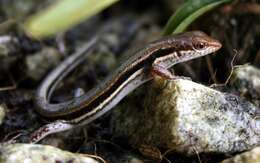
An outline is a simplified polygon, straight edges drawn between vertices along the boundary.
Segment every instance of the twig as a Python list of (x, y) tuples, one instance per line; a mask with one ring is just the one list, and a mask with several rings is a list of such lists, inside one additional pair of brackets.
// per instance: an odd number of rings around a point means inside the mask
[(232, 59), (230, 64), (231, 68), (231, 70), (228, 77), (224, 83), (218, 84), (213, 84), (209, 87), (223, 86), (226, 86), (230, 80), (233, 73), (234, 69), (235, 66), (233, 64), (236, 57), (238, 53), (236, 49), (233, 49), (233, 50), (235, 53)]
[(14, 90), (17, 88), (17, 85), (12, 76), (8, 74), (9, 77), (12, 83), (12, 85), (3, 87), (0, 87), (0, 91)]
[(108, 163), (101, 157), (96, 155), (86, 154), (78, 154), (81, 156), (94, 158), (100, 160), (104, 163)]
[(234, 65), (233, 64), (236, 57), (238, 53), (236, 49), (233, 49), (235, 53), (232, 59), (230, 64), (231, 68), (230, 74), (229, 75), (224, 84), (225, 85), (227, 85), (230, 80), (234, 70)]
[(208, 69), (210, 73), (210, 75), (214, 83), (218, 83), (217, 79), (216, 78), (216, 77), (212, 64), (211, 60), (209, 56), (206, 56), (206, 61)]

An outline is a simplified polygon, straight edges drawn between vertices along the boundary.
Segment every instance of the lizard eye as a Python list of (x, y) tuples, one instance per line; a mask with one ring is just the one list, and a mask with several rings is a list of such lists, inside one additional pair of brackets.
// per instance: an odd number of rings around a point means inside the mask
[(196, 43), (193, 45), (195, 49), (200, 50), (206, 47), (206, 43), (200, 42), (201, 43)]

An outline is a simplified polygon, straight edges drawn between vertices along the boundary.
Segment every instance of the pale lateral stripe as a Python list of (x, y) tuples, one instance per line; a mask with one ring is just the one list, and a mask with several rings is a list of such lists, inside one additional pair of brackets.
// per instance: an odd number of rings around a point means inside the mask
[[(151, 77), (146, 77), (144, 72), (144, 69), (143, 68), (138, 70), (133, 74), (118, 87), (113, 93), (95, 108), (93, 109), (89, 112), (79, 117), (72, 120), (70, 120), (70, 122), (75, 123), (77, 123), (83, 120), (85, 120), (79, 125), (84, 125), (94, 120), (102, 115), (112, 108), (121, 101), (121, 99), (125, 97), (128, 93), (132, 91), (136, 88), (138, 87), (145, 82), (153, 78)], [(88, 118), (85, 117), (90, 117)]]

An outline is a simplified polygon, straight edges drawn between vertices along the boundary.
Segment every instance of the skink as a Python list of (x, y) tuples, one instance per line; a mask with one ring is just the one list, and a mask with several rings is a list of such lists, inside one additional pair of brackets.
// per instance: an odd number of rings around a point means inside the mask
[(178, 79), (167, 69), (178, 63), (198, 58), (216, 51), (221, 48), (221, 43), (202, 32), (198, 31), (193, 31), (163, 38), (148, 44), (143, 48), (139, 50), (135, 53), (111, 75), (99, 85), (83, 95), (61, 103), (50, 103), (50, 98), (58, 83), (81, 62), (84, 58), (83, 56), (91, 52), (98, 41), (98, 37), (93, 39), (75, 54), (70, 56), (65, 60), (47, 76), (37, 90), (35, 102), (37, 106), (37, 112), (47, 119), (56, 120), (52, 123), (45, 125), (32, 134), (31, 141), (36, 142), (40, 140), (49, 134), (67, 130), (77, 126), (87, 124), (100, 117), (111, 109), (116, 105), (128, 94), (139, 86), (152, 79), (154, 75), (158, 75), (166, 79)]

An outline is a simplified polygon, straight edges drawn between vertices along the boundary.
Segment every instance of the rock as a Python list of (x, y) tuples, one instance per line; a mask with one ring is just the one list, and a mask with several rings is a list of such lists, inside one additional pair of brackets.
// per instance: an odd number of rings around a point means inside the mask
[(1, 145), (0, 143), (0, 152), (1, 150), (0, 161), (2, 163), (14, 163), (35, 162), (63, 162), (84, 163), (98, 163), (98, 161), (94, 160), (91, 156), (80, 154), (76, 154), (58, 149), (51, 146), (34, 144), (19, 144)]
[(120, 109), (114, 109), (112, 121), (113, 130), (116, 136), (125, 137), (135, 146), (143, 145), (149, 145), (163, 149), (167, 149), (189, 155), (202, 152), (207, 153), (232, 153), (250, 149), (260, 144), (260, 120), (256, 118), (257, 110), (259, 113), (259, 109), (250, 103), (245, 101), (234, 95), (222, 93), (191, 81), (185, 80), (178, 80), (166, 82), (162, 80), (156, 80), (146, 93), (144, 101), (142, 97), (134, 97), (134, 102), (146, 103), (143, 109), (139, 106), (134, 105), (130, 106), (122, 104)]
[(7, 69), (12, 66), (11, 65), (17, 61), (20, 56), (19, 51), (18, 39), (12, 36), (8, 35), (3, 35), (1, 36), (0, 37), (0, 69)]
[(7, 57), (13, 56), (12, 55), (13, 53), (17, 53), (18, 44), (18, 40), (14, 37), (7, 35), (4, 35), (0, 36), (0, 58)]
[(242, 66), (238, 66), (234, 67), (234, 70), (232, 74), (230, 82), (231, 88), (233, 88), (240, 93), (241, 96), (246, 97), (256, 105), (259, 107), (260, 107), (260, 70), (255, 67), (248, 65), (244, 65)]
[(235, 156), (235, 157), (230, 158), (223, 161), (221, 162), (224, 163), (256, 163), (260, 162), (260, 147), (257, 147), (252, 150), (247, 152), (245, 152), (243, 153)]
[(45, 75), (47, 71), (54, 67), (58, 64), (62, 57), (56, 49), (48, 47), (47, 47), (45, 48), (44, 48), (40, 51), (32, 55), (26, 57), (27, 73), (28, 76), (35, 80), (39, 80), (40, 79)]

